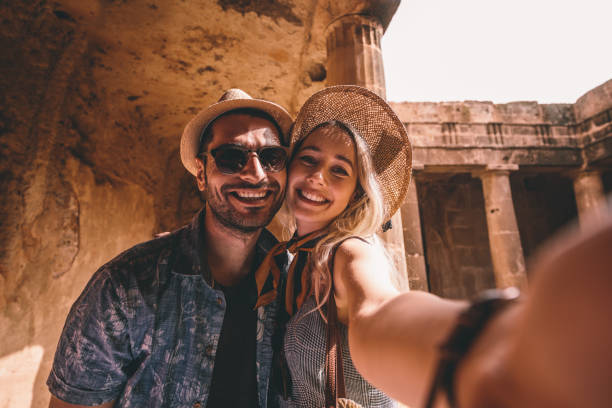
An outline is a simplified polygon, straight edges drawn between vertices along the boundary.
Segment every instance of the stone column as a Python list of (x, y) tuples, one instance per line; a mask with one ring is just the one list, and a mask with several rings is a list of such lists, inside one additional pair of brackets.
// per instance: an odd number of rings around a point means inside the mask
[(385, 98), (386, 93), (381, 46), (380, 45), (383, 32), (382, 26), (377, 18), (371, 16), (358, 14), (349, 14), (338, 18), (331, 23), (327, 29), (327, 85), (339, 85), (346, 84), (363, 86)]
[(400, 210), (403, 226), (403, 236), (405, 248), (405, 255), (409, 285), (410, 289), (428, 291), (429, 289), (423, 249), (421, 225), (418, 199), (416, 183), (413, 175), (413, 180), (411, 181), (405, 201)]
[(509, 177), (509, 170), (516, 170), (517, 166), (507, 167), (488, 168), (484, 172), (477, 174), (481, 178), (485, 202), (485, 208), (489, 237), (490, 248), (496, 284), (498, 288), (513, 286), (523, 287), (527, 284), (525, 262), (511, 192)]
[[(331, 22), (326, 31), (327, 47), (327, 85), (357, 85), (367, 88), (382, 97), (386, 97), (382, 55), (380, 43), (383, 33), (383, 26), (378, 18), (367, 14), (352, 13), (340, 16)], [(392, 229), (380, 234), (388, 251), (392, 256), (398, 268), (399, 273), (404, 279), (400, 286), (407, 286), (406, 261), (404, 254), (404, 241), (401, 215), (398, 211), (392, 218)]]
[(596, 171), (584, 171), (574, 175), (574, 189), (580, 225), (583, 225), (589, 219), (595, 222), (604, 218), (607, 211), (607, 205), (600, 173)]

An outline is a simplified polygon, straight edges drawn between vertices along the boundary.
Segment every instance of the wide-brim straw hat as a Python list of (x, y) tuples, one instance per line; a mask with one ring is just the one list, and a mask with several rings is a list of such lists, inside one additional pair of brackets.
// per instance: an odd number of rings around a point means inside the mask
[(287, 139), (292, 123), (291, 115), (281, 106), (275, 103), (261, 99), (252, 98), (249, 94), (237, 88), (233, 88), (226, 91), (217, 102), (202, 110), (187, 124), (182, 135), (180, 145), (180, 154), (182, 163), (187, 170), (195, 176), (197, 172), (197, 168), (195, 163), (195, 159), (199, 151), (202, 134), (208, 125), (222, 114), (235, 109), (246, 108), (250, 108), (265, 112), (273, 118), (283, 134), (281, 136), (283, 144), (287, 144)]
[(340, 85), (326, 88), (314, 94), (305, 102), (297, 116), (290, 138), (291, 147), (308, 135), (318, 125), (334, 119), (352, 127), (368, 145), (384, 201), (385, 219), (390, 219), (404, 201), (411, 178), (412, 160), (412, 150), (405, 127), (386, 101), (374, 93), (362, 87), (351, 85)]

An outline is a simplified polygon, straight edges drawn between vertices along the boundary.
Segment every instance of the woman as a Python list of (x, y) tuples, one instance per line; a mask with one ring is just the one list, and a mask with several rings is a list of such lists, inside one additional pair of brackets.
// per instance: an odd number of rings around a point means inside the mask
[[(331, 291), (336, 304), (343, 355), (344, 374), (347, 397), (365, 406), (393, 406), (391, 399), (364, 380), (354, 367), (350, 355), (359, 351), (359, 342), (351, 338), (349, 351), (347, 336), (353, 336), (353, 326), (358, 327), (374, 308), (399, 294), (392, 282), (392, 268), (383, 248), (375, 235), (402, 203), (410, 181), (411, 149), (404, 126), (383, 99), (365, 89), (354, 86), (338, 86), (324, 89), (311, 97), (299, 112), (291, 135), (292, 157), (289, 170), (286, 206), (294, 220), (295, 238), (286, 245), (297, 253), (288, 275), (286, 287), (283, 291), (285, 308), (288, 318), (283, 348), (288, 374), (284, 379), (292, 385), (281, 405), (313, 407), (325, 405), (325, 362), (327, 338), (326, 321)], [(258, 282), (264, 282), (267, 277), (266, 265), (258, 271)]]
[[(327, 322), (337, 310), (344, 371), (346, 397), (365, 406), (391, 406), (391, 400), (368, 381), (395, 398), (414, 407), (434, 406), (438, 394), (445, 394), (452, 407), (605, 407), (611, 399), (607, 370), (612, 361), (609, 345), (612, 341), (610, 292), (612, 285), (611, 263), (612, 219), (583, 229), (583, 233), (548, 249), (535, 266), (531, 293), (526, 300), (507, 308), (512, 292), (502, 293), (469, 306), (467, 302), (444, 300), (424, 292), (398, 292), (391, 281), (392, 266), (375, 235), (403, 201), (410, 175), (410, 146), (403, 126), (386, 103), (370, 91), (354, 86), (337, 86), (315, 93), (300, 110), (291, 135), (292, 150), (286, 204), (295, 221), (295, 238), (271, 252), (270, 257), (286, 248), (296, 253), (285, 285), (279, 288), (288, 320), (281, 355), (287, 372), (281, 376), (289, 386), (277, 391), (280, 405), (312, 407), (330, 406), (328, 370), (330, 366)], [(265, 263), (256, 273), (262, 302), (276, 291), (263, 291), (269, 272), (273, 272), (276, 289), (280, 282), (278, 270)], [(584, 268), (590, 272), (586, 280)]]

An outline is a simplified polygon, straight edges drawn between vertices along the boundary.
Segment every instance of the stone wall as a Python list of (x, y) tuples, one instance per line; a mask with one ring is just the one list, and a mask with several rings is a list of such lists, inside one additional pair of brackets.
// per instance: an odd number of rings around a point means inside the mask
[[(97, 266), (131, 245), (150, 238), (156, 226), (154, 200), (150, 183), (141, 182), (145, 175), (133, 173), (133, 177), (121, 177), (121, 160), (128, 156), (110, 154), (106, 168), (85, 152), (87, 143), (92, 144), (91, 151), (101, 153), (104, 136), (95, 141), (94, 132), (114, 134), (114, 124), (124, 121), (146, 134), (147, 127), (139, 125), (129, 113), (109, 112), (109, 102), (87, 71), (88, 38), (70, 23), (67, 16), (40, 3), (14, 3), (13, 7), (2, 6), (4, 21), (2, 32), (3, 63), (1, 68), (2, 96), (0, 163), (1, 184), (0, 301), (0, 406), (47, 406), (48, 398), (44, 384), (62, 326), (69, 308)], [(100, 126), (104, 121), (111, 126)]]
[(484, 200), (480, 181), (469, 174), (442, 174), (422, 180), (418, 179), (419, 198), (421, 205), (421, 215), (430, 291), (443, 297), (464, 299), (481, 290), (495, 286), (488, 239), (484, 207)]
[[(483, 290), (496, 286), (486, 219), (482, 184), (480, 180), (468, 173), (447, 173), (433, 174), (419, 173), (417, 180), (429, 290), (438, 295), (451, 298), (468, 298)], [(538, 173), (516, 172), (510, 178), (513, 200), (523, 252), (526, 258), (533, 254), (546, 239), (576, 219), (577, 213), (571, 178), (557, 173)]]
[(571, 178), (555, 173), (515, 173), (511, 177), (512, 194), (518, 222), (522, 245), (525, 257), (529, 257), (548, 238), (570, 223), (575, 221), (577, 214), (576, 203)]
[[(612, 79), (587, 93), (574, 104), (539, 104), (535, 102), (515, 102), (506, 104), (472, 101), (459, 102), (391, 103), (405, 125), (413, 145), (413, 171), (417, 180), (418, 200), (424, 248), (412, 251), (425, 254), (424, 270), (412, 274), (428, 277), (430, 291), (441, 295), (458, 298), (472, 296), (482, 289), (499, 285), (502, 271), (496, 270), (495, 261), (501, 259), (507, 270), (517, 267), (525, 274), (524, 261), (514, 264), (514, 259), (529, 257), (547, 238), (577, 218), (603, 211), (604, 195), (612, 190)], [(504, 225), (514, 225), (515, 243), (508, 237), (501, 240), (502, 247), (491, 240), (491, 234), (497, 227), (492, 215), (500, 210), (496, 203), (505, 203)], [(497, 183), (509, 183), (509, 191), (491, 190), (496, 202), (490, 211), (485, 209), (483, 185), (478, 178), (493, 177)], [(414, 202), (405, 206), (414, 208)]]

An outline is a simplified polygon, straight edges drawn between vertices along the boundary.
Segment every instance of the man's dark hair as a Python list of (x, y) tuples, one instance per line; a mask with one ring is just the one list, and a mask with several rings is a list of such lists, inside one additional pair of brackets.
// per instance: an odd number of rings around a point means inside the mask
[(200, 156), (207, 148), (213, 136), (212, 129), (215, 122), (222, 117), (232, 114), (241, 114), (264, 119), (274, 124), (274, 126), (278, 133), (281, 145), (284, 145), (284, 135), (277, 122), (271, 115), (264, 111), (254, 108), (237, 108), (223, 113), (213, 120), (204, 128), (200, 137), (200, 143), (198, 151), (198, 156)]

